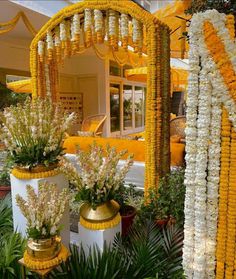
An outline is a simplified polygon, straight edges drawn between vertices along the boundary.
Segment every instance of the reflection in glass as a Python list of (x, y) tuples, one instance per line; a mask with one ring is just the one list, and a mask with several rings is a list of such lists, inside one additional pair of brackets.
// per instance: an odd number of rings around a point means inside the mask
[(123, 118), (124, 130), (128, 130), (132, 129), (132, 112), (133, 108), (132, 103), (132, 86), (130, 85), (124, 85), (123, 90)]
[(110, 120), (111, 132), (121, 131), (120, 130), (120, 85), (116, 84), (110, 84)]
[(144, 126), (144, 96), (143, 87), (135, 86), (134, 100), (135, 108), (135, 128), (141, 127)]

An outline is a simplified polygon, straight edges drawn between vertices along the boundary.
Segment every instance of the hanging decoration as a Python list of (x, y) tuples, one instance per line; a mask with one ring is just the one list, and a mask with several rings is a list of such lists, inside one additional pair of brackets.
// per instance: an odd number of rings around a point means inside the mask
[[(58, 12), (48, 23), (43, 26), (32, 42), (30, 61), (32, 81), (32, 97), (48, 95), (54, 101), (58, 101), (58, 67), (64, 60), (66, 56), (82, 53), (89, 47), (93, 47), (97, 56), (103, 59), (111, 55), (120, 64), (132, 64), (136, 66), (142, 66), (144, 53), (148, 56), (147, 61), (148, 65), (146, 125), (145, 177), (146, 191), (150, 187), (157, 187), (160, 176), (165, 175), (170, 170), (169, 149), (169, 143), (163, 133), (167, 133), (169, 122), (163, 120), (169, 118), (169, 99), (170, 89), (169, 82), (170, 78), (169, 61), (169, 36), (170, 32), (169, 28), (158, 20), (151, 14), (140, 7), (132, 1), (124, 0), (103, 0), (97, 1), (85, 0), (67, 7)], [(107, 47), (108, 51), (104, 52), (99, 46), (103, 41)], [(131, 55), (129, 49), (133, 50), (137, 53)], [(164, 144), (166, 152), (161, 152)], [(51, 45), (53, 39), (53, 45)]]
[(235, 152), (236, 140), (236, 93), (236, 63), (235, 59), (236, 53), (233, 41), (234, 35), (234, 21), (232, 17), (221, 14), (215, 10), (211, 10), (193, 16), (189, 32), (190, 40), (190, 50), (189, 54), (190, 66), (187, 106), (186, 151), (186, 164), (185, 181), (186, 187), (185, 210), (185, 224), (184, 228), (185, 234), (183, 254), (183, 262), (186, 278), (234, 278), (236, 274), (236, 244), (236, 204), (235, 199), (236, 191), (234, 175), (236, 168)]
[[(118, 13), (117, 11), (110, 9), (103, 11), (99, 9), (94, 9), (86, 8), (84, 10), (84, 14), (77, 13), (70, 17), (64, 19), (53, 29), (48, 28), (45, 43), (47, 47), (44, 46), (44, 41), (40, 41), (38, 44), (38, 52), (41, 63), (45, 56), (47, 61), (52, 61), (53, 50), (55, 50), (55, 55), (59, 64), (62, 60), (62, 55), (65, 57), (78, 53), (85, 48), (108, 41), (109, 51), (105, 54), (102, 55), (100, 51), (95, 47), (98, 57), (104, 57), (112, 53), (114, 58), (118, 64), (123, 65), (126, 63), (130, 63), (135, 66), (139, 66), (141, 65), (140, 61), (133, 64), (130, 55), (126, 55), (126, 59), (119, 59), (117, 54), (113, 54), (118, 51), (120, 47), (127, 52), (129, 44), (133, 49), (135, 54), (136, 52), (141, 58), (143, 54), (144, 36), (144, 30), (141, 21), (131, 17), (125, 13)], [(80, 20), (83, 16), (84, 21)], [(121, 41), (121, 45), (119, 45), (119, 41)]]
[(16, 26), (20, 19), (21, 17), (23, 21), (29, 32), (34, 36), (38, 33), (37, 32), (26, 15), (25, 15), (23, 11), (19, 11), (16, 16), (11, 20), (7, 22), (1, 23), (0, 24), (0, 35), (3, 34), (7, 33), (13, 30)]

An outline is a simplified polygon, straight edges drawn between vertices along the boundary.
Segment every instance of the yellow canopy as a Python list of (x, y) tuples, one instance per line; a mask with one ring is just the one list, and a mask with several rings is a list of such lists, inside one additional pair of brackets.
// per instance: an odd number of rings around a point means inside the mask
[(22, 80), (18, 81), (10, 82), (6, 84), (9, 89), (16, 93), (25, 93), (29, 94), (33, 92), (32, 91), (31, 79), (25, 79), (27, 80)]
[(173, 3), (169, 4), (162, 9), (159, 10), (154, 13), (155, 16), (163, 22), (167, 24), (170, 28), (172, 30), (170, 38), (171, 42), (170, 49), (171, 47), (171, 57), (176, 58), (186, 58), (187, 53), (188, 49), (188, 44), (186, 40), (183, 36), (183, 32), (186, 32), (186, 25), (187, 21), (185, 21), (191, 18), (187, 14), (186, 16), (185, 11), (188, 7), (191, 1), (191, 0), (177, 0)]
[[(171, 85), (174, 90), (176, 90), (181, 87), (185, 89), (186, 85), (187, 85), (188, 75), (188, 71), (186, 70), (172, 67), (171, 70)], [(128, 80), (144, 82), (148, 81), (147, 80), (147, 67), (139, 67), (141, 68), (137, 68), (125, 70), (125, 75)]]

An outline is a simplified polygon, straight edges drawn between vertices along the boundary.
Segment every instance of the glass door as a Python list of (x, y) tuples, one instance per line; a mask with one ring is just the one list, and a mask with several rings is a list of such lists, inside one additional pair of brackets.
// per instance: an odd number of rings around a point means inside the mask
[(120, 85), (118, 84), (111, 83), (110, 86), (110, 128), (111, 133), (118, 132), (120, 132)]

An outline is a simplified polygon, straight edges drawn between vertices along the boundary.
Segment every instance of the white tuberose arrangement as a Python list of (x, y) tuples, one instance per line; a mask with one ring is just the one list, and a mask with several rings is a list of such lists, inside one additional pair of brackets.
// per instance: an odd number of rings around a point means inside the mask
[(67, 205), (69, 201), (69, 194), (67, 189), (63, 189), (60, 193), (58, 190), (57, 185), (52, 183), (46, 182), (39, 184), (38, 195), (34, 192), (33, 186), (27, 185), (27, 200), (24, 200), (20, 195), (16, 195), (16, 202), (25, 218), (27, 219), (27, 233), (29, 238), (36, 239), (45, 239), (59, 234), (60, 228), (61, 230), (59, 223), (62, 217)]

